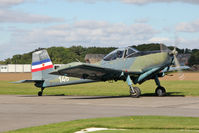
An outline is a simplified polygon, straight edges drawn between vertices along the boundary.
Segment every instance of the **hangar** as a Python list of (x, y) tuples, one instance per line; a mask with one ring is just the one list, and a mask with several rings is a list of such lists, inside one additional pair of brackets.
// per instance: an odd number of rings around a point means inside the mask
[[(15, 64), (1, 65), (0, 63), (0, 73), (26, 73), (31, 72), (31, 64)], [(54, 64), (54, 68), (56, 69), (64, 64)]]

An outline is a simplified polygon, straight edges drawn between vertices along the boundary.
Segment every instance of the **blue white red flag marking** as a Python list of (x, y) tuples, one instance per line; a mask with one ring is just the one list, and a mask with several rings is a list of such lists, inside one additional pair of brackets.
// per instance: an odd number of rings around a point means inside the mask
[(37, 62), (33, 62), (32, 65), (32, 72), (42, 71), (48, 69), (53, 68), (53, 65), (50, 59), (44, 59), (46, 60), (42, 60)]

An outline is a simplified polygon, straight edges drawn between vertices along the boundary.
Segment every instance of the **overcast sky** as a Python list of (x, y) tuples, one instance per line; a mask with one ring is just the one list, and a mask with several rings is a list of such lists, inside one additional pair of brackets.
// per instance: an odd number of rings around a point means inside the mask
[(175, 39), (179, 48), (199, 48), (199, 0), (0, 0), (0, 61), (16, 54), (22, 54), (33, 50), (39, 47), (43, 47), (60, 46), (69, 47), (73, 45), (92, 46), (110, 46), (123, 47), (131, 45), (136, 45), (142, 43), (164, 43), (168, 45), (174, 45)]

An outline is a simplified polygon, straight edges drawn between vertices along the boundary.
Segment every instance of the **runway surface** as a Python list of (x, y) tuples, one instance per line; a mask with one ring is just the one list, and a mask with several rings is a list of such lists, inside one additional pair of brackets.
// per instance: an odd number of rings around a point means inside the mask
[(110, 97), (88, 96), (45, 96), (41, 97), (33, 96), (6, 95), (0, 95), (0, 132), (22, 128), (41, 125), (52, 123), (81, 119), (87, 118), (110, 117), (121, 116), (144, 115), (153, 115), (176, 116), (184, 116), (199, 117), (199, 97), (142, 97), (137, 99), (128, 97)]

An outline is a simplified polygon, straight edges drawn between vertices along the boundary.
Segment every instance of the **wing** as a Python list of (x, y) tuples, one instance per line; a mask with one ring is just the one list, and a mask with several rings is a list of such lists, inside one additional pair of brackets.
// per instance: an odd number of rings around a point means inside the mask
[(139, 75), (137, 79), (136, 77), (135, 83), (139, 83), (140, 84), (147, 80), (151, 79), (155, 79), (154, 78), (156, 75), (160, 77), (163, 77), (165, 74), (166, 73), (179, 70), (179, 69), (184, 70), (186, 70), (190, 68), (191, 67), (186, 66), (182, 66), (178, 68), (176, 67), (168, 67), (170, 66), (166, 67), (162, 66), (163, 67), (156, 67), (149, 70)]
[(84, 79), (89, 79), (103, 81), (117, 79), (121, 76), (122, 72), (122, 70), (120, 70), (104, 67), (92, 64), (78, 62), (74, 62), (66, 65), (65, 66), (58, 69), (53, 72), (50, 73), (50, 74), (70, 76), (72, 77), (76, 77)]
[(158, 67), (151, 69), (141, 74), (140, 74), (138, 78), (136, 78), (134, 82), (137, 83), (141, 84), (142, 83), (147, 80), (151, 79), (152, 78), (159, 73), (162, 69), (161, 67)]
[(178, 71), (179, 69), (182, 70), (187, 70), (191, 68), (188, 66), (181, 66), (179, 67), (169, 67), (168, 69), (168, 67), (161, 71), (165, 73), (169, 72)]
[(115, 75), (121, 74), (121, 72), (120, 70), (116, 70), (108, 68), (106, 68), (99, 66), (91, 64), (84, 63), (78, 62), (74, 62), (66, 65), (65, 66), (58, 69), (53, 72), (49, 73), (51, 74), (60, 75), (66, 75), (71, 77), (75, 77), (84, 79), (101, 80), (106, 80)]

